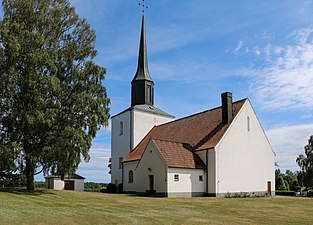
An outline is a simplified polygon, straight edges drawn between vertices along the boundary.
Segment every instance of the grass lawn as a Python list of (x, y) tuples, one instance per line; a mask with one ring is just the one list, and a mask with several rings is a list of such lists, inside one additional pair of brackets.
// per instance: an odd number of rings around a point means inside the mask
[(22, 191), (0, 191), (0, 224), (159, 224), (265, 224), (313, 224), (313, 199), (303, 198), (274, 197), (270, 198), (238, 198), (234, 199), (222, 198), (152, 198), (138, 197), (116, 194), (107, 194), (87, 192), (59, 191), (51, 191), (41, 190), (30, 193)]

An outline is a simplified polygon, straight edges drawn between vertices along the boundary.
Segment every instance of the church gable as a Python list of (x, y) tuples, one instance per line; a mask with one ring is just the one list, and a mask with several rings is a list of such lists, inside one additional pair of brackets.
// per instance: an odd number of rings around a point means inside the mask
[(246, 101), (242, 108), (219, 143), (215, 146), (216, 154), (216, 163), (218, 168), (217, 179), (219, 181), (217, 184), (217, 189), (219, 192), (224, 194), (228, 192), (243, 192), (262, 191), (267, 190), (268, 186), (270, 185), (272, 193), (275, 188), (275, 155), (262, 127), (249, 101)]

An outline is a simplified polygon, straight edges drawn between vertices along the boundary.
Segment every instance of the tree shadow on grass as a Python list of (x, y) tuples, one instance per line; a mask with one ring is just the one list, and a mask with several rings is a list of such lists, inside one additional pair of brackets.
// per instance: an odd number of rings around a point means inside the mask
[(29, 191), (24, 188), (0, 188), (0, 192), (4, 192), (19, 195), (25, 195), (36, 196), (49, 194), (53, 195), (55, 194), (51, 192), (44, 189), (37, 189), (33, 191)]

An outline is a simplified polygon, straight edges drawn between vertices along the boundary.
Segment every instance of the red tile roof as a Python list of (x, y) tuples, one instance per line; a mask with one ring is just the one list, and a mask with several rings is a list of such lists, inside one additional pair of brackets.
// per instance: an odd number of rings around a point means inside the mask
[(188, 144), (173, 142), (164, 141), (160, 140), (156, 140), (152, 139), (152, 141), (158, 149), (167, 166), (169, 167), (180, 168), (204, 169), (205, 169), (205, 165), (204, 164), (198, 155), (193, 152), (192, 147)]
[[(170, 142), (187, 143), (192, 147), (194, 151), (205, 149), (214, 148), (221, 139), (227, 130), (230, 124), (222, 124), (222, 110), (220, 106), (216, 108), (212, 109), (180, 119), (154, 127), (151, 130), (135, 148), (132, 152), (127, 155), (123, 162), (135, 161), (140, 159), (150, 139), (166, 141)], [(244, 99), (233, 103), (233, 117), (234, 119), (247, 99)]]

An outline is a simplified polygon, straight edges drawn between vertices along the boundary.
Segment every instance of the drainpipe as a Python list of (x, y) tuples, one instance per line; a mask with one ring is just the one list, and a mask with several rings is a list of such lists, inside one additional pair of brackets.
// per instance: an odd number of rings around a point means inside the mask
[(121, 181), (122, 185), (122, 194), (124, 191), (124, 165), (122, 162), (122, 183)]
[(207, 173), (206, 176), (207, 174), (206, 179), (206, 195), (208, 195), (208, 148), (206, 151), (206, 165), (207, 169), (206, 167)]
[(133, 135), (134, 137), (133, 130), (133, 116), (132, 109), (130, 109), (130, 152), (134, 151), (133, 150), (134, 145), (133, 142)]

